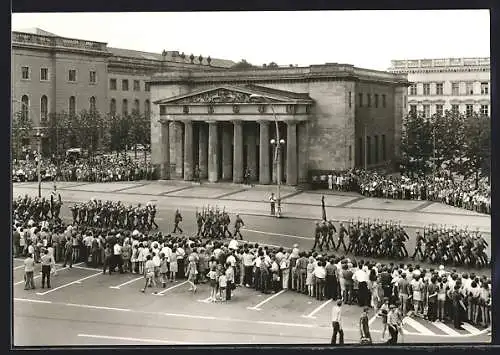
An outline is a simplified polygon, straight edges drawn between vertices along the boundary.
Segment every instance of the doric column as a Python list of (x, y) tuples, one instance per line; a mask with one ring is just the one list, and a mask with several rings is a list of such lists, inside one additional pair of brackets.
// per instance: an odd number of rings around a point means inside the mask
[(160, 161), (160, 179), (165, 180), (170, 179), (170, 148), (169, 125), (169, 121), (161, 123), (160, 136), (160, 156), (161, 154)]
[(286, 145), (287, 149), (286, 168), (286, 181), (287, 185), (297, 185), (297, 171), (298, 173), (297, 164), (297, 122), (287, 122), (287, 140)]
[(257, 155), (256, 151), (257, 131), (256, 133), (257, 128), (255, 122), (248, 123), (248, 129), (249, 130), (245, 129), (245, 135), (247, 147), (247, 166), (250, 170), (251, 173), (250, 178), (253, 182), (257, 176)]
[(270, 165), (269, 157), (270, 159), (269, 150), (269, 143), (270, 139), (269, 134), (269, 121), (259, 121), (260, 127), (259, 162), (259, 184), (270, 184)]
[(175, 166), (176, 174), (177, 178), (183, 178), (184, 167), (183, 164), (183, 126), (181, 122), (177, 121), (174, 123), (175, 129)]
[(185, 121), (184, 124), (184, 180), (189, 181), (193, 179), (193, 167), (194, 169), (193, 163), (194, 159), (193, 144), (193, 125), (192, 121)]
[(232, 145), (233, 144), (232, 140), (233, 132), (232, 133), (233, 128), (230, 124), (224, 123), (222, 130), (222, 163), (223, 167), (222, 168), (222, 180), (231, 180), (233, 176)]
[(208, 151), (208, 178), (209, 182), (218, 182), (218, 166), (219, 162), (218, 151), (218, 142), (217, 121), (209, 121), (209, 128)]
[(297, 125), (297, 130), (298, 152), (298, 183), (308, 183), (308, 131), (307, 122), (302, 122)]
[(199, 128), (199, 159), (200, 179), (208, 179), (208, 127), (201, 121)]
[(235, 121), (233, 121), (234, 129), (233, 139), (234, 141), (233, 146), (234, 144), (233, 167), (233, 183), (243, 183), (243, 129), (242, 122), (238, 120)]

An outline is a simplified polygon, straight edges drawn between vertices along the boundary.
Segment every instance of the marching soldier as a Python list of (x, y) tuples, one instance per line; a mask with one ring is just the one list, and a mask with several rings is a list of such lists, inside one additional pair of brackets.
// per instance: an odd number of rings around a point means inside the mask
[(174, 229), (172, 233), (173, 234), (175, 234), (178, 229), (180, 233), (183, 233), (183, 230), (179, 227), (179, 223), (182, 221), (182, 217), (180, 211), (177, 209), (175, 213), (174, 222)]
[(243, 240), (243, 237), (240, 231), (240, 228), (244, 226), (244, 222), (243, 221), (239, 215), (238, 213), (236, 216), (234, 236), (235, 239), (239, 234), (241, 240)]
[(205, 222), (203, 215), (199, 212), (196, 212), (197, 227), (198, 227), (197, 231), (197, 235), (198, 237), (202, 235), (203, 233), (203, 226)]
[(329, 246), (330, 242), (332, 246), (332, 250), (335, 249), (335, 245), (333, 237), (334, 232), (335, 233), (337, 233), (333, 220), (329, 220), (327, 224), (328, 236), (326, 242), (326, 246), (327, 250), (329, 250)]
[[(223, 212), (222, 219), (222, 227), (223, 225), (222, 232), (222, 237), (224, 238), (226, 235), (226, 233), (229, 234), (229, 238), (232, 238), (232, 235), (228, 227), (230, 223), (230, 218), (228, 213), (227, 212)], [(239, 233), (239, 228), (238, 231)], [(241, 237), (241, 232), (240, 235)]]
[(342, 222), (341, 221), (338, 235), (338, 242), (336, 247), (335, 250), (338, 251), (341, 245), (342, 245), (344, 249), (344, 254), (348, 250), (344, 242), (344, 238), (348, 233), (344, 226)]
[(420, 233), (420, 231), (417, 231), (416, 236), (416, 245), (415, 250), (411, 258), (412, 259), (414, 260), (418, 253), (420, 256), (421, 260), (425, 260), (425, 256), (422, 250), (422, 246), (424, 242), (424, 238)]
[(320, 246), (321, 248), (322, 226), (320, 221), (318, 221), (315, 223), (315, 227), (314, 236), (315, 240), (312, 250), (315, 250), (317, 246)]

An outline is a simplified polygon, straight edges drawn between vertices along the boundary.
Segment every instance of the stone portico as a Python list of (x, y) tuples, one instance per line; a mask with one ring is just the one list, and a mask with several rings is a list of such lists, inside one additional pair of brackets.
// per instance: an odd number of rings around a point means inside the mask
[[(307, 180), (307, 133), (306, 127), (314, 101), (306, 94), (295, 93), (249, 85), (236, 86), (222, 85), (168, 98), (154, 102), (159, 108), (159, 121), (161, 125), (161, 145), (160, 178), (165, 179), (174, 178), (188, 180), (193, 180), (195, 169), (199, 167), (200, 177), (211, 182), (224, 181), (243, 182), (244, 171), (250, 168), (251, 180), (264, 184), (276, 182), (277, 168), (274, 157), (275, 149), (269, 141), (276, 138), (276, 118), (280, 139), (285, 139), (285, 144), (281, 147), (282, 177), (283, 182), (289, 185), (296, 185)], [(175, 171), (171, 171), (172, 159), (175, 163)], [(175, 130), (174, 134), (169, 133), (171, 129)], [(169, 140), (173, 135), (174, 141)]]

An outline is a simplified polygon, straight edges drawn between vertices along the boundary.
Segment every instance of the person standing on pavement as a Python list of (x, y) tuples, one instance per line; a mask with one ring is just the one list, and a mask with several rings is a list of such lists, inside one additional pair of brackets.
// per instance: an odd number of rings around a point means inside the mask
[(111, 268), (114, 269), (109, 271), (114, 271), (114, 270), (116, 266), (118, 266), (120, 274), (123, 274), (123, 266), (122, 251), (122, 247), (118, 241), (117, 241), (113, 247), (113, 260)]
[(342, 305), (342, 301), (338, 300), (334, 306), (332, 307), (332, 311), (331, 316), (333, 332), (331, 340), (331, 344), (336, 345), (337, 343), (337, 335), (339, 335), (339, 344), (342, 345), (344, 344), (344, 335), (342, 327), (342, 311), (341, 307)]
[(141, 289), (141, 292), (145, 293), (145, 289), (152, 284), (156, 289), (156, 282), (154, 276), (155, 265), (150, 254), (146, 258), (146, 262), (144, 267), (145, 285), (143, 289)]
[(386, 343), (387, 344), (397, 344), (398, 340), (398, 335), (399, 331), (402, 331), (401, 326), (401, 321), (395, 305), (391, 305), (387, 316), (388, 318), (387, 322), (389, 333), (391, 337)]
[(53, 258), (49, 253), (47, 249), (44, 249), (44, 254), (41, 258), (42, 272), (42, 288), (46, 287), (45, 286), (45, 280), (47, 284), (47, 288), (51, 289), (50, 276), (51, 272), (51, 268), (54, 263)]
[(227, 287), (226, 285), (226, 299), (227, 301), (231, 300), (232, 290), (235, 288), (234, 283), (234, 269), (232, 265), (228, 262), (226, 264), (226, 271), (225, 271)]
[(361, 344), (372, 344), (372, 340), (369, 327), (369, 321), (368, 317), (369, 307), (364, 307), (363, 310), (360, 320), (359, 325), (360, 330)]
[(34, 274), (35, 262), (32, 254), (29, 254), (27, 258), (24, 260), (25, 276), (25, 285), (24, 289), (26, 290), (31, 289), (35, 289), (34, 278)]
[(67, 239), (64, 247), (64, 262), (63, 267), (67, 267), (66, 266), (69, 261), (69, 267), (72, 268), (73, 260), (72, 256), (73, 254), (73, 249), (71, 240)]
[(272, 215), (274, 216), (276, 211), (275, 210), (276, 199), (274, 193), (271, 193), (271, 195), (269, 199), (270, 202), (271, 214)]

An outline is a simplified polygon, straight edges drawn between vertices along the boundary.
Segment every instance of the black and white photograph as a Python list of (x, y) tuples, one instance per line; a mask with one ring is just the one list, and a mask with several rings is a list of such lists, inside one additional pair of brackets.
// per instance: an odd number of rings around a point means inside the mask
[(245, 345), (395, 346), (402, 344), (490, 344), (492, 340), (491, 145), (490, 14), (488, 10), (327, 10), (315, 11), (12, 13), (11, 23), (11, 161), (12, 329), (12, 347), (35, 347)]

